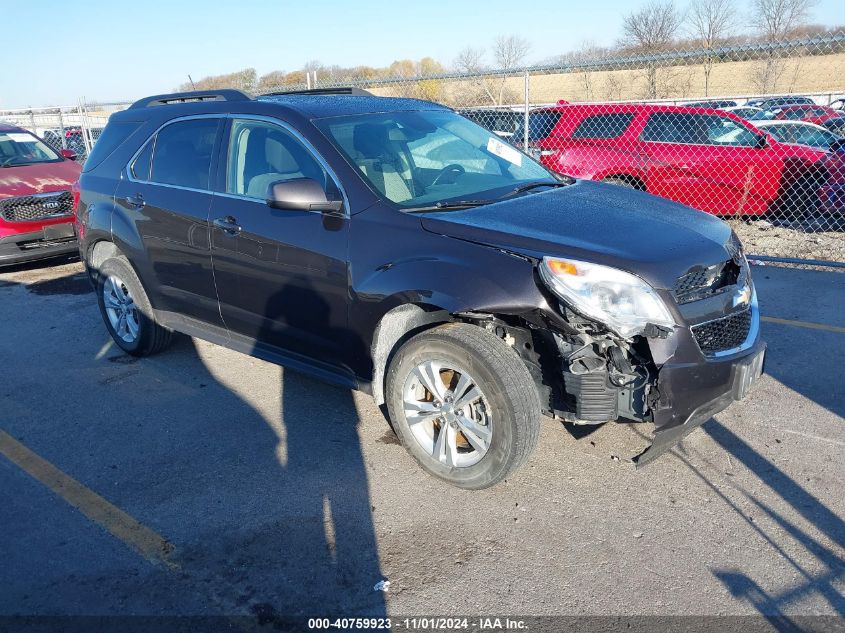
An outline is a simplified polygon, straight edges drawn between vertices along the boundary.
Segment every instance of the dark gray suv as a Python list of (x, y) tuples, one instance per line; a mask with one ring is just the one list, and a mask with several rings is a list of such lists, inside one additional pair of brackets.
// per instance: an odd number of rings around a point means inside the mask
[(742, 398), (762, 369), (764, 352), (754, 287), (740, 243), (727, 225), (714, 217), (641, 192), (590, 182), (560, 178), (500, 138), (445, 107), (423, 101), (356, 95), (271, 95), (254, 99), (235, 91), (152, 96), (113, 116), (84, 167), (77, 220), (81, 254), (94, 283), (106, 327), (120, 348), (138, 357), (163, 350), (176, 332), (196, 336), (370, 394), (389, 411), (390, 422), (405, 447), (427, 472), (464, 488), (484, 488), (502, 480), (528, 458), (537, 441), (541, 414), (567, 423), (593, 425), (617, 420), (654, 423), (654, 444), (634, 460), (644, 465), (733, 401)]

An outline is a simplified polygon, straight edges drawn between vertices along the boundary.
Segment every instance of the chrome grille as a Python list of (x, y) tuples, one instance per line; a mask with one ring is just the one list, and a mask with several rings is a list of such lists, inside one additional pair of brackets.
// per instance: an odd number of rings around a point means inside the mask
[(63, 191), (46, 194), (0, 199), (0, 215), (6, 222), (24, 222), (46, 220), (64, 216), (72, 215), (73, 199), (71, 192)]
[(709, 322), (697, 325), (691, 328), (694, 336), (702, 352), (706, 354), (711, 354), (721, 352), (739, 347), (745, 342), (748, 337), (752, 322), (752, 308), (747, 309)]

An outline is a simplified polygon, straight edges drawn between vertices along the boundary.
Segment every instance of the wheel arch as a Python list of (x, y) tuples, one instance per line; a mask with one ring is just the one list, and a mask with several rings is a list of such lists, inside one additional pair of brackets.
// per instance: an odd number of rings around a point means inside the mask
[(373, 396), (377, 404), (382, 405), (385, 401), (385, 379), (386, 369), (396, 351), (410, 338), (420, 332), (444, 323), (452, 322), (456, 320), (448, 310), (432, 304), (424, 303), (404, 303), (395, 306), (386, 312), (378, 322), (374, 331), (370, 352), (372, 360), (373, 373), (371, 387)]
[(632, 185), (636, 190), (645, 191), (646, 189), (645, 181), (638, 175), (625, 172), (609, 172), (611, 173), (602, 174), (598, 180), (603, 182), (609, 180), (618, 180), (626, 182)]

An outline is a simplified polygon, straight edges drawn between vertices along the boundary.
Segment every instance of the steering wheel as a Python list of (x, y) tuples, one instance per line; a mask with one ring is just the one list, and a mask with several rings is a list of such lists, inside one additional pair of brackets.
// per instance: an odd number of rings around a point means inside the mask
[(458, 176), (466, 172), (465, 168), (461, 165), (457, 164), (450, 164), (442, 168), (432, 182), (432, 185), (442, 184), (439, 181), (448, 174), (453, 174), (452, 179), (443, 184), (450, 184), (454, 183)]

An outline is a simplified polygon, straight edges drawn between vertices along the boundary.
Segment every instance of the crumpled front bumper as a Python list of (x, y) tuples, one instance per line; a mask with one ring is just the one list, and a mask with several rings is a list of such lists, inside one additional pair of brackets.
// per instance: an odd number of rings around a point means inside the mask
[(683, 439), (688, 434), (735, 401), (743, 399), (763, 370), (766, 346), (759, 333), (759, 315), (755, 296), (752, 305), (752, 324), (747, 339), (739, 348), (712, 356), (704, 356), (689, 328), (681, 328), (668, 338), (650, 342), (654, 359), (659, 369), (656, 387), (657, 400), (653, 402), (652, 413), (655, 429), (653, 443), (633, 460), (638, 467), (651, 462)]

